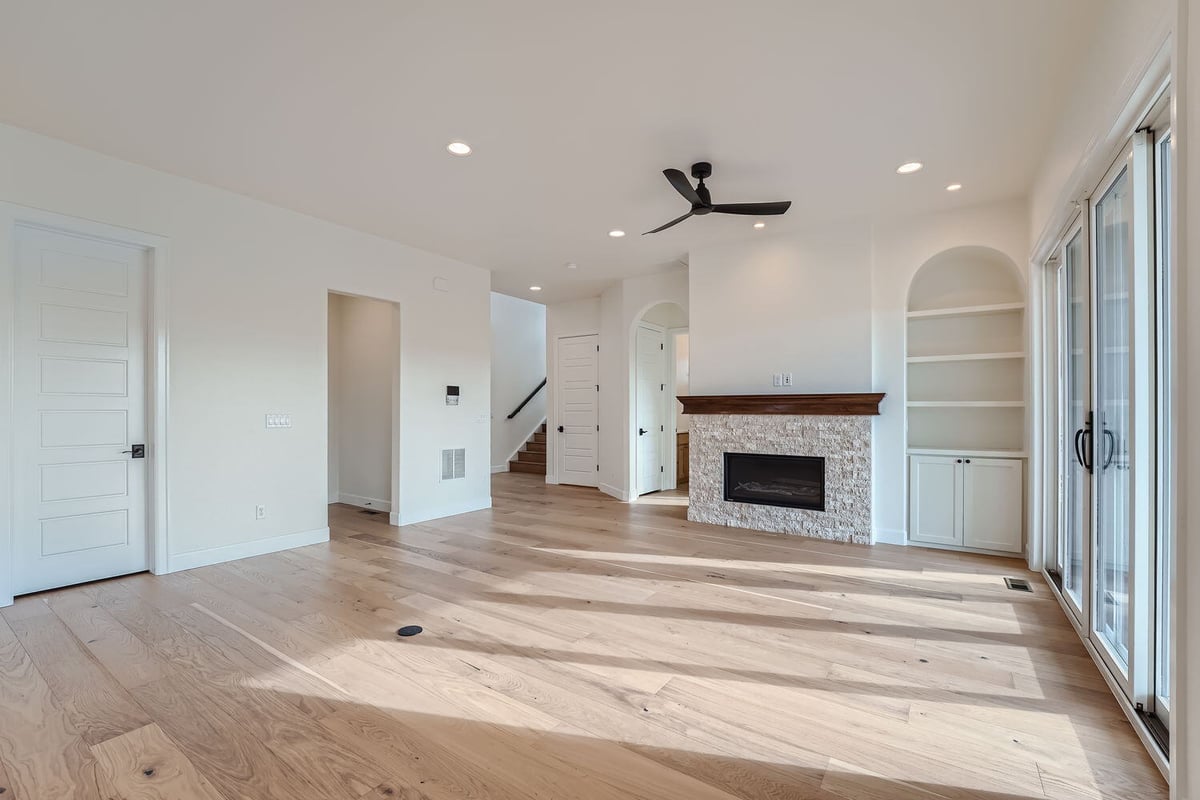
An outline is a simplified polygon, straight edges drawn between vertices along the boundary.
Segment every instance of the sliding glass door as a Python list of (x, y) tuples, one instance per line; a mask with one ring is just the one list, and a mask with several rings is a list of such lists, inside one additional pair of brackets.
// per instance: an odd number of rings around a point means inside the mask
[(1131, 379), (1131, 326), (1130, 303), (1133, 269), (1133, 196), (1128, 158), (1121, 160), (1102, 189), (1092, 217), (1096, 283), (1094, 364), (1096, 398), (1089, 444), (1096, 497), (1095, 612), (1093, 618), (1094, 630), (1117, 672), (1128, 679), (1130, 603), (1131, 495), (1129, 450)]
[(1091, 491), (1089, 453), (1091, 394), (1091, 292), (1090, 267), (1086, 254), (1084, 226), (1080, 223), (1069, 237), (1059, 257), (1062, 267), (1059, 312), (1061, 323), (1061, 372), (1059, 380), (1064, 394), (1060, 442), (1064, 450), (1058, 462), (1065, 466), (1063, 508), (1060, 518), (1061, 532), (1058, 559), (1062, 591), (1078, 622), (1083, 623), (1088, 572), (1086, 565), (1091, 526)]
[(1173, 366), (1170, 296), (1170, 132), (1147, 123), (1138, 131), (1081, 208), (1079, 218), (1066, 231), (1048, 265), (1055, 277), (1045, 285), (1056, 293), (1049, 339), (1059, 350), (1048, 382), (1057, 399), (1058, 487), (1059, 506), (1047, 570), (1065, 606), (1100, 661), (1160, 743), (1165, 742), (1170, 711), (1171, 573), (1173, 565), (1174, 465), (1171, 443), (1174, 413), (1171, 403)]

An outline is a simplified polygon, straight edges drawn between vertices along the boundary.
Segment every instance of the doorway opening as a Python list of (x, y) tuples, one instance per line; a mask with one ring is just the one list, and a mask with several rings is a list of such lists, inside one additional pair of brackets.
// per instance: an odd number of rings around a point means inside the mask
[(630, 436), (633, 467), (634, 496), (674, 490), (688, 481), (688, 440), (687, 419), (682, 413), (682, 405), (676, 398), (688, 392), (688, 319), (686, 311), (675, 302), (661, 302), (649, 308), (636, 320), (633, 341), (633, 369)]
[(329, 292), (328, 300), (328, 502), (345, 504), (376, 512), (391, 513), (393, 520), (397, 511), (395, 487), (397, 474), (397, 407), (399, 376), (399, 307), (394, 303), (365, 297)]

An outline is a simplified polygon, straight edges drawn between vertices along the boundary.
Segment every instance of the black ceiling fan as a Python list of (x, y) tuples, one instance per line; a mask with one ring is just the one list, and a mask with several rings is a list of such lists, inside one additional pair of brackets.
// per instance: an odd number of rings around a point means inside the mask
[(670, 167), (662, 172), (670, 183), (693, 206), (689, 212), (653, 230), (646, 232), (642, 235), (657, 233), (673, 226), (694, 215), (705, 215), (711, 213), (720, 213), (755, 216), (783, 215), (791, 205), (791, 201), (755, 203), (713, 204), (704, 180), (712, 175), (712, 165), (708, 162), (697, 162), (691, 166), (691, 175), (698, 180), (698, 184), (694, 189), (682, 171)]

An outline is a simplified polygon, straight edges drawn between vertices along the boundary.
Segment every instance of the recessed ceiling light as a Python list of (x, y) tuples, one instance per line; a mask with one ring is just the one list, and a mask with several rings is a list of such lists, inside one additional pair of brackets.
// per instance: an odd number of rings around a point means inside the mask
[(541, 286), (534, 285), (529, 287), (530, 291), (538, 292), (542, 290)]
[(609, 230), (608, 235), (611, 237), (616, 238), (620, 238), (626, 235), (624, 231), (619, 229)]
[(895, 171), (899, 174), (909, 174), (917, 172), (923, 168), (922, 162), (912, 161), (900, 165)]
[(946, 186), (946, 191), (952, 192), (956, 192), (962, 189), (962, 184), (958, 183), (953, 183)]
[(447, 145), (447, 149), (452, 155), (459, 156), (467, 156), (472, 153), (472, 149), (467, 143), (459, 141), (452, 141)]
[(752, 226), (756, 229), (762, 229), (766, 227), (766, 223), (761, 221), (759, 222), (755, 222)]
[(577, 269), (578, 265), (574, 262), (569, 262), (565, 265), (569, 269)]

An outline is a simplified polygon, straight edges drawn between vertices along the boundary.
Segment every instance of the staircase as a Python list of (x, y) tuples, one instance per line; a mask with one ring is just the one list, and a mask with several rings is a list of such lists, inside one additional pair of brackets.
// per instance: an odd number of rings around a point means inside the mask
[(547, 438), (546, 423), (544, 423), (530, 436), (522, 450), (518, 451), (515, 459), (509, 461), (509, 471), (514, 472), (522, 472), (546, 475), (546, 444)]

